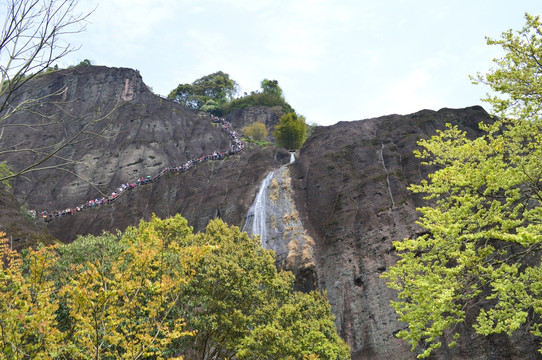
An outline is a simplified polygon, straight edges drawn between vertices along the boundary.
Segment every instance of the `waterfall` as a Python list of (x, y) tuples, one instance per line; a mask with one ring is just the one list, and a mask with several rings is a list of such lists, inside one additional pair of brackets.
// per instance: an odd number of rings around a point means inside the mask
[(290, 160), (289, 162), (291, 163), (295, 161), (295, 154), (296, 153), (292, 152), (291, 151)]
[[(277, 264), (283, 267), (285, 266), (291, 269), (298, 268), (309, 268), (314, 266), (313, 247), (314, 243), (303, 227), (299, 213), (296, 208), (294, 199), (289, 166), (284, 164), (281, 168), (269, 173), (261, 183), (254, 201), (247, 214), (243, 230), (252, 236), (259, 235), (261, 239), (261, 243), (264, 248), (275, 252)], [(291, 154), (290, 160), (295, 162), (295, 155)]]
[[(267, 189), (274, 174), (272, 170), (262, 182), (254, 202), (248, 212), (243, 230), (246, 231), (252, 235), (260, 235), (262, 244), (266, 243), (267, 234), (266, 223), (266, 212), (267, 208), (266, 204), (267, 194)], [(250, 228), (249, 224), (253, 224)]]

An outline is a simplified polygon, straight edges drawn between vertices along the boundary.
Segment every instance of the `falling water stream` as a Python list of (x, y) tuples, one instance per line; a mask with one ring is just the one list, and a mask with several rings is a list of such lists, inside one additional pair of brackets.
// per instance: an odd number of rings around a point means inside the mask
[[(252, 235), (259, 235), (262, 246), (266, 249), (273, 250), (276, 256), (276, 263), (283, 268), (293, 269), (308, 269), (314, 266), (313, 248), (314, 242), (305, 230), (295, 204), (294, 193), (291, 183), (290, 168), (287, 164), (269, 173), (261, 183), (253, 204), (247, 214), (243, 230)], [(290, 157), (290, 163), (295, 162), (295, 156), (293, 152)]]
[[(243, 229), (251, 235), (260, 235), (262, 245), (267, 248), (274, 248), (268, 244), (269, 238), (268, 230), (275, 227), (270, 225), (272, 218), (276, 219), (282, 216), (290, 210), (291, 204), (288, 203), (281, 206), (280, 202), (274, 201), (270, 199), (270, 185), (274, 177), (281, 182), (285, 177), (285, 164), (280, 169), (270, 172), (261, 183), (253, 204), (249, 210), (246, 217)], [(290, 163), (295, 162), (295, 156), (293, 151), (290, 156)]]
[[(243, 230), (246, 231), (252, 235), (260, 235), (262, 244), (265, 244), (267, 240), (266, 219), (267, 206), (266, 205), (266, 200), (268, 196), (268, 188), (271, 180), (275, 172), (271, 171), (262, 182), (254, 202), (248, 212)], [(249, 224), (253, 225), (247, 229), (247, 228)]]

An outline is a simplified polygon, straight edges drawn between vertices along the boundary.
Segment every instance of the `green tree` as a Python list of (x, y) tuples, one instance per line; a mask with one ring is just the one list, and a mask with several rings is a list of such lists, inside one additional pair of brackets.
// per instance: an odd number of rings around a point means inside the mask
[(274, 263), (273, 252), (264, 250), (257, 239), (249, 238), (246, 233), (241, 233), (237, 227), (228, 228), (226, 224), (219, 220), (212, 220), (204, 233), (200, 233), (191, 238), (186, 238), (187, 244), (214, 244), (219, 248), (210, 256), (206, 257), (193, 282), (184, 289), (182, 300), (182, 316), (186, 319), (188, 327), (198, 332), (195, 337), (182, 339), (184, 348), (193, 349), (187, 355), (187, 359), (205, 359), (230, 358), (236, 354), (241, 340), (250, 334), (251, 329), (258, 323), (268, 321), (270, 316), (268, 302), (286, 298), (293, 279), (292, 274), (285, 272), (277, 273)]
[(217, 110), (217, 114), (222, 115), (230, 113), (234, 110), (250, 106), (261, 106), (270, 107), (281, 106), (283, 113), (287, 113), (294, 112), (294, 109), (288, 104), (284, 98), (282, 89), (280, 87), (277, 80), (273, 80), (263, 79), (260, 84), (262, 92), (254, 91), (249, 94), (245, 93), (244, 96), (221, 104), (219, 109)]
[(220, 111), (221, 115), (230, 113), (234, 110), (244, 108), (250, 106), (259, 106), (272, 107), (277, 106), (281, 107), (284, 113), (294, 112), (294, 110), (284, 99), (271, 94), (265, 93), (252, 93), (246, 96), (235, 99), (232, 101), (224, 104), (220, 107)]
[[(526, 26), (517, 33), (510, 31), (503, 33), (501, 40), (488, 39), (488, 44), (503, 46), (505, 57), (495, 60), (499, 67), (486, 75), (479, 75), (476, 81), (490, 86), (497, 94), (486, 99), (493, 107), (497, 117), (493, 123), (480, 125), (486, 135), (471, 140), (465, 132), (451, 126), (429, 139), (420, 141), (421, 150), (415, 154), (423, 160), (423, 164), (437, 166), (437, 170), (419, 184), (409, 186), (413, 192), (426, 194), (432, 205), (418, 209), (422, 215), (418, 223), (428, 232), (423, 235), (394, 243), (401, 259), (384, 276), (389, 279), (388, 285), (399, 292), (397, 301), (391, 302), (401, 320), (408, 323), (408, 328), (397, 335), (411, 343), (412, 349), (421, 348), (419, 358), (425, 357), (444, 343), (453, 346), (459, 337), (454, 326), (465, 321), (467, 310), (477, 313), (473, 328), (478, 334), (512, 333), (524, 325), (534, 336), (542, 337), (542, 270), (540, 262), (542, 243), (542, 123), (540, 110), (542, 105), (542, 87), (539, 79), (542, 74), (542, 28), (539, 18), (526, 15)], [(476, 305), (483, 299), (487, 301), (482, 309)]]
[[(136, 359), (143, 357), (161, 356), (167, 354), (169, 359), (178, 356), (171, 352), (172, 343), (185, 336), (194, 334), (185, 330), (184, 319), (175, 315), (182, 289), (197, 270), (199, 260), (214, 248), (206, 245), (200, 247), (180, 245), (177, 240), (193, 232), (184, 218), (177, 216), (163, 221), (154, 216), (149, 222), (141, 221), (138, 227), (128, 227), (125, 232), (114, 235), (105, 233), (98, 237), (90, 236), (80, 237), (73, 243), (61, 246), (59, 252), (61, 256), (56, 266), (56, 281), (60, 291), (59, 328), (68, 333), (65, 343), (66, 354), (76, 359), (83, 358), (99, 359), (110, 358)], [(86, 357), (79, 357), (75, 354), (86, 354)]]
[[(315, 293), (311, 294), (304, 294), (293, 291), (293, 276), (290, 272), (282, 271), (278, 272), (275, 265), (275, 256), (273, 252), (262, 247), (259, 238), (251, 238), (236, 227), (229, 227), (222, 221), (218, 219), (210, 221), (205, 232), (183, 237), (179, 241), (186, 246), (197, 246), (210, 245), (215, 247), (214, 251), (206, 256), (195, 271), (192, 281), (183, 288), (177, 315), (184, 318), (188, 328), (196, 332), (194, 336), (180, 338), (178, 347), (185, 350), (184, 354), (187, 359), (217, 359), (238, 357), (247, 358), (269, 358), (262, 347), (256, 347), (258, 334), (253, 331), (260, 328), (279, 327), (282, 334), (294, 336), (284, 340), (289, 349), (281, 349), (279, 343), (275, 343), (276, 347), (268, 352), (291, 354), (296, 359), (302, 359), (304, 354), (319, 354), (321, 359), (349, 359), (349, 349), (337, 335), (329, 304), (323, 295)], [(161, 232), (165, 234), (171, 233), (167, 226), (162, 226)], [(273, 325), (278, 318), (281, 324)], [(312, 340), (318, 339), (317, 343)]]
[(0, 328), (10, 333), (0, 337), (0, 353), (9, 359), (18, 359), (17, 354), (23, 352), (33, 355), (26, 358), (49, 359), (58, 356), (71, 359), (148, 358), (172, 358), (183, 356), (188, 359), (245, 358), (324, 359), (350, 359), (348, 347), (337, 335), (329, 304), (324, 294), (316, 292), (305, 294), (293, 290), (293, 274), (276, 270), (274, 253), (262, 247), (258, 238), (251, 238), (236, 227), (229, 227), (220, 220), (211, 220), (205, 232), (194, 234), (184, 218), (177, 215), (171, 218), (141, 221), (138, 227), (129, 227), (122, 233), (80, 237), (72, 243), (55, 247), (43, 247), (38, 252), (30, 250), (25, 263), (3, 239), (0, 254), (5, 261), (4, 270), (0, 270)]
[(221, 71), (212, 73), (196, 80), (191, 84), (179, 84), (167, 97), (191, 109), (199, 110), (205, 107), (204, 111), (214, 112), (222, 105), (232, 100), (235, 95), (238, 91), (238, 85), (234, 80), (230, 79), (229, 75)]
[[(190, 276), (198, 261), (211, 249), (207, 246), (195, 247), (185, 246), (180, 248), (177, 243), (168, 241), (153, 225), (158, 220), (154, 217), (150, 222), (141, 221), (138, 228), (129, 228), (119, 240), (119, 248), (109, 241), (99, 243), (109, 245), (111, 250), (100, 249), (100, 255), (90, 255), (90, 260), (81, 265), (72, 265), (72, 273), (65, 274), (69, 280), (61, 289), (60, 294), (65, 301), (69, 310), (71, 335), (66, 338), (66, 352), (77, 359), (99, 359), (110, 358), (135, 359), (146, 357), (161, 356), (173, 341), (193, 333), (184, 330), (184, 322), (182, 318), (171, 316), (181, 295), (181, 288), (190, 280)], [(184, 219), (177, 217), (176, 227), (187, 234), (191, 231)], [(91, 238), (83, 247), (95, 247), (96, 242)]]
[(242, 131), (247, 136), (252, 140), (257, 141), (261, 141), (266, 139), (268, 134), (265, 124), (259, 122), (255, 122), (250, 125), (245, 126)]
[(275, 128), (273, 135), (279, 146), (281, 146), (289, 150), (299, 149), (304, 144), (306, 129), (305, 118), (302, 116), (298, 116), (294, 111), (281, 116), (279, 124)]
[(278, 81), (276, 80), (263, 79), (260, 84), (263, 93), (273, 95), (279, 98), (284, 98), (283, 96), (283, 92), (279, 85), (278, 86)]
[(92, 64), (92, 63), (89, 59), (85, 59), (81, 61), (77, 66), (91, 66)]
[(329, 316), (331, 309), (325, 295), (319, 292), (313, 292), (306, 294), (295, 292), (286, 301), (273, 309), (273, 316), (271, 320), (254, 328), (243, 340), (237, 354), (240, 359), (277, 359), (292, 360), (306, 358), (316, 355), (316, 359), (350, 359), (350, 349), (337, 335), (333, 318)]
[[(37, 250), (30, 249), (24, 259), (10, 248), (6, 239), (0, 240), (0, 257), (2, 261), (0, 268), (0, 359), (51, 359), (55, 358), (82, 359), (122, 359), (159, 358), (168, 352), (173, 341), (192, 334), (185, 330), (184, 320), (173, 315), (181, 294), (181, 288), (190, 282), (190, 278), (198, 269), (198, 263), (213, 247), (205, 245), (200, 247), (179, 245), (174, 236), (165, 236), (154, 224), (160, 220), (154, 218), (149, 222), (142, 221), (138, 228), (129, 228), (124, 234), (81, 237), (73, 243), (58, 247), (42, 247)], [(180, 216), (160, 222), (175, 225), (168, 227), (173, 235), (188, 234), (193, 231)], [(168, 358), (174, 358), (174, 354), (168, 353)]]

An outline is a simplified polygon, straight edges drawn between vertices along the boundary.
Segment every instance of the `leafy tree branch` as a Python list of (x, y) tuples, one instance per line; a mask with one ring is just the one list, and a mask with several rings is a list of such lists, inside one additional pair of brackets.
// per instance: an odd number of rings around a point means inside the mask
[(474, 82), (489, 85), (496, 94), (485, 99), (492, 107), (496, 116), (493, 122), (479, 125), (486, 135), (471, 140), (466, 133), (451, 125), (431, 138), (419, 142), (421, 149), (415, 153), (424, 163), (438, 169), (421, 182), (410, 186), (411, 192), (424, 194), (431, 204), (418, 209), (421, 214), (418, 224), (428, 231), (425, 235), (394, 242), (400, 259), (384, 276), (389, 280), (388, 286), (398, 291), (398, 299), (391, 302), (400, 319), (409, 325), (397, 335), (409, 342), (421, 359), (444, 344), (454, 346), (460, 337), (456, 326), (465, 322), (467, 311), (475, 313), (474, 331), (484, 335), (503, 333), (510, 335), (521, 328), (528, 329), (535, 337), (542, 337), (542, 270), (541, 265), (542, 235), (542, 87), (538, 78), (542, 73), (542, 26), (539, 18), (526, 14), (526, 25), (522, 30), (504, 32), (501, 40), (488, 39), (488, 45), (501, 45), (506, 53), (504, 58), (494, 60), (499, 67), (485, 75), (479, 75)]

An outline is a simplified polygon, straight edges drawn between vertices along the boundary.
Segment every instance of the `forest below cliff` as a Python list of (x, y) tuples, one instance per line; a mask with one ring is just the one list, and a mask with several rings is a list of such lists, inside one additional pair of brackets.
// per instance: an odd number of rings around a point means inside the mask
[(148, 222), (143, 221), (136, 227), (130, 227), (123, 233), (81, 237), (71, 244), (25, 250), (22, 259), (3, 239), (0, 251), (5, 263), (0, 287), (2, 335), (1, 339), (2, 353), (9, 358), (46, 358), (80, 358), (81, 353), (93, 359), (116, 358), (167, 358), (208, 359), (235, 357), (241, 359), (255, 358), (308, 359), (350, 359), (348, 346), (338, 337), (327, 300), (320, 292), (301, 293), (293, 290), (293, 274), (276, 270), (273, 252), (263, 249), (257, 238), (252, 238), (219, 220), (211, 221), (204, 233), (194, 234), (184, 218), (178, 215), (164, 221), (154, 217)]

